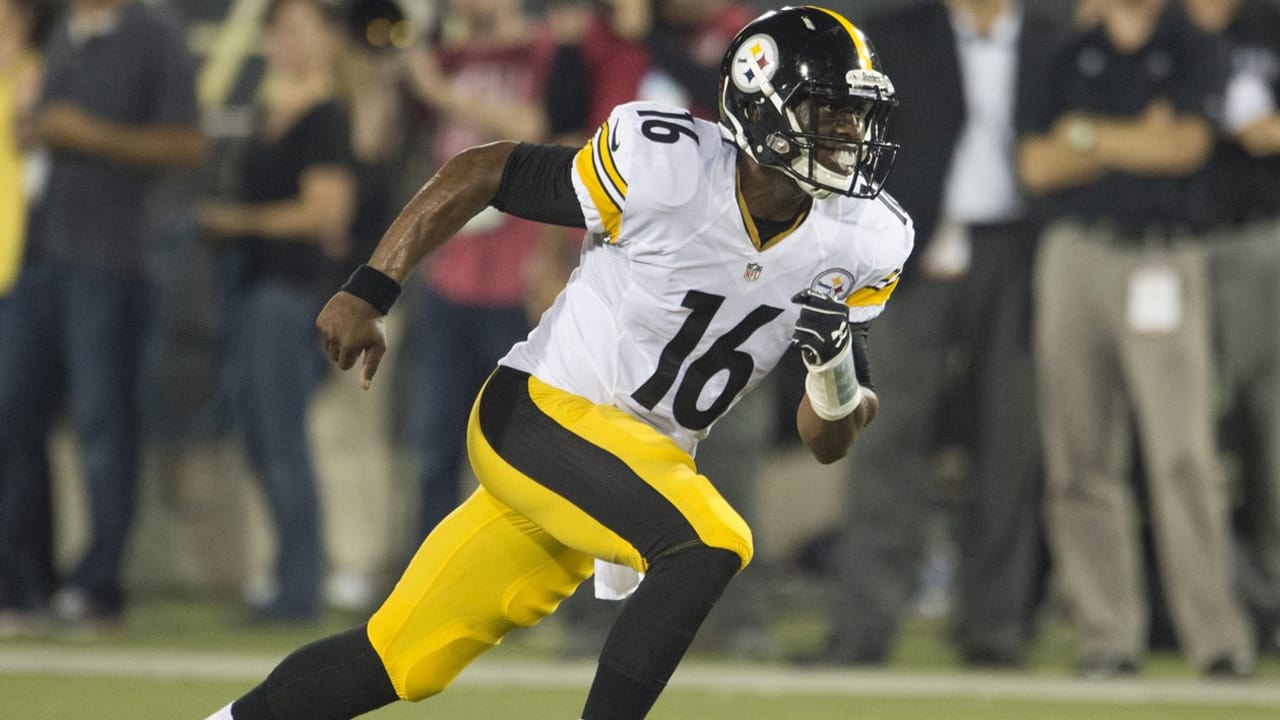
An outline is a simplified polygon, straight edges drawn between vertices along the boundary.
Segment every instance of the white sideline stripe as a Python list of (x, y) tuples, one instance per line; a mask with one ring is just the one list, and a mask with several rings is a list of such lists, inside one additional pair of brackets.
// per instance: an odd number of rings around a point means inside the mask
[[(669, 685), (675, 689), (695, 689), (766, 695), (794, 694), (809, 695), (913, 697), (924, 696), (1086, 702), (1272, 706), (1280, 709), (1280, 684), (1266, 680), (1209, 682), (1187, 679), (1082, 680), (1021, 674), (945, 673), (910, 673), (873, 670), (799, 669), (775, 666), (719, 664), (695, 662), (682, 665)], [(252, 681), (262, 678), (273, 668), (280, 656), (261, 654), (204, 653), (187, 651), (27, 648), (0, 650), (0, 674), (41, 673), (49, 674)], [(482, 687), (499, 686), (568, 688), (587, 688), (595, 666), (581, 662), (506, 661), (483, 658), (458, 677), (457, 685)]]

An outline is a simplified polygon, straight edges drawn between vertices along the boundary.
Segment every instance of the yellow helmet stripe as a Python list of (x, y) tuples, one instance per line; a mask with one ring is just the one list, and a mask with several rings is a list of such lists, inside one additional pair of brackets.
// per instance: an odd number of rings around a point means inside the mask
[(841, 15), (828, 9), (816, 6), (805, 6), (809, 9), (820, 11), (834, 18), (847, 32), (851, 38), (857, 50), (863, 69), (869, 70), (873, 69), (871, 57), (863, 35), (851, 22)]

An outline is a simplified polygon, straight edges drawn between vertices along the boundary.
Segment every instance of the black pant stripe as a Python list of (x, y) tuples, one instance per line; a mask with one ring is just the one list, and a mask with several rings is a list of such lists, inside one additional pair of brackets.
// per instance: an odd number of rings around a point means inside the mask
[(634, 546), (649, 563), (664, 554), (698, 543), (700, 538), (690, 523), (678, 509), (614, 454), (570, 432), (538, 408), (528, 393), (529, 374), (500, 366), (487, 384), (479, 403), (479, 424), (486, 441), (507, 462), (523, 474), (564, 498)]

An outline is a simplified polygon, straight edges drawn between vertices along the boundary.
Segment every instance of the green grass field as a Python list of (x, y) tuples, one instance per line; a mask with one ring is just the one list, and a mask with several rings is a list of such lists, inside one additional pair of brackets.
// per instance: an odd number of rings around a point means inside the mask
[[(1237, 705), (1146, 704), (957, 698), (915, 698), (864, 696), (781, 695), (765, 696), (709, 691), (693, 691), (673, 687), (663, 696), (650, 716), (654, 720), (856, 720), (1081, 720), (1088, 717), (1109, 720), (1275, 720), (1280, 708)], [(51, 677), (43, 675), (0, 675), (0, 713), (7, 720), (62, 720), (68, 718), (135, 719), (139, 720), (189, 718), (200, 719), (245, 689), (244, 683), (220, 681), (181, 681)], [(573, 720), (581, 708), (583, 691), (563, 689), (457, 687), (426, 702), (391, 706), (368, 716), (380, 720), (406, 720), (414, 718), (545, 720)]]
[[(655, 720), (757, 720), (787, 718), (810, 720), (1082, 720), (1274, 720), (1280, 717), (1280, 663), (1268, 659), (1255, 679), (1237, 683), (1202, 682), (1178, 656), (1155, 654), (1137, 681), (1086, 682), (1069, 679), (1070, 640), (1063, 627), (1047, 627), (1028, 670), (1014, 673), (974, 673), (958, 668), (944, 641), (939, 623), (920, 620), (909, 623), (892, 665), (881, 671), (826, 670), (803, 672), (783, 664), (742, 664), (705, 654), (691, 656), (651, 715)], [(122, 638), (74, 641), (59, 637), (0, 642), (0, 720), (117, 720), (201, 719), (249, 687), (279, 657), (303, 642), (355, 623), (351, 618), (333, 617), (316, 629), (266, 630), (242, 625), (225, 603), (168, 601), (143, 603), (132, 615), (130, 633)], [(481, 660), (443, 695), (419, 704), (400, 703), (369, 716), (381, 720), (414, 718), (568, 720), (578, 717), (590, 673), (590, 662), (562, 662), (554, 652), (565, 630), (553, 624), (511, 637), (505, 645)], [(819, 629), (803, 618), (789, 618), (779, 633), (796, 648), (812, 643)]]

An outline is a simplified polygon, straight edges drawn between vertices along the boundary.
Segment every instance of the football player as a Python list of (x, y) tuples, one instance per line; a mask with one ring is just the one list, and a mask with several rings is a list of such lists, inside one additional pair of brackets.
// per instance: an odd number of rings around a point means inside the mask
[(416, 701), (442, 691), (466, 665), (514, 628), (534, 625), (597, 569), (597, 593), (628, 598), (607, 638), (581, 719), (638, 720), (652, 707), (712, 604), (753, 555), (751, 531), (693, 464), (694, 447), (721, 415), (773, 368), (791, 344), (799, 345), (808, 373), (796, 420), (803, 442), (823, 464), (841, 459), (878, 409), (866, 358), (866, 328), (892, 293), (914, 237), (910, 220), (881, 189), (897, 149), (884, 139), (895, 92), (868, 39), (843, 16), (809, 6), (768, 13), (748, 24), (730, 44), (721, 66), (720, 124), (696, 120), (681, 109), (646, 103), (620, 105), (583, 149), (502, 142), (471, 148), (448, 161), (405, 207), (374, 252), (324, 308), (317, 322), (327, 353), (344, 370), (362, 359), (361, 381), (367, 388), (386, 349), (382, 320), (414, 266), (486, 206), (543, 222), (586, 228), (580, 265), (536, 329), (501, 361), (475, 402), (467, 433), (468, 451), (481, 487), (427, 537), (390, 596), (365, 625), (305, 647), (286, 658), (261, 684), (212, 717), (216, 720), (348, 719), (399, 699)]

